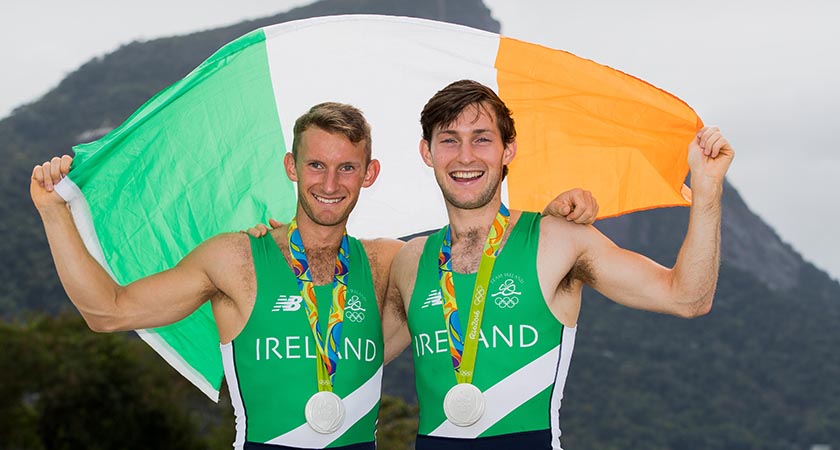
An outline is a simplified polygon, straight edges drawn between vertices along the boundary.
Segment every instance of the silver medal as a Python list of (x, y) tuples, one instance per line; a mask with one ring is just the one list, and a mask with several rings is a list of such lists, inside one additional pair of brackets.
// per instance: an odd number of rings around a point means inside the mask
[(305, 416), (307, 424), (315, 431), (322, 434), (330, 434), (336, 432), (341, 426), (345, 417), (345, 408), (340, 397), (332, 392), (326, 391), (321, 391), (312, 396), (308, 401), (305, 407)]
[(452, 387), (447, 393), (444, 399), (444, 411), (448, 420), (456, 426), (465, 427), (472, 425), (478, 421), (484, 413), (485, 409), (485, 401), (483, 393), (475, 386), (469, 383), (459, 383)]

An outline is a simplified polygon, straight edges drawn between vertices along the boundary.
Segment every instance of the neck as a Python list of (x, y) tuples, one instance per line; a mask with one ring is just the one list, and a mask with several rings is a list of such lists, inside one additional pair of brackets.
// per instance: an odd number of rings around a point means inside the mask
[(501, 203), (500, 197), (497, 194), (488, 204), (478, 208), (472, 209), (464, 209), (453, 206), (447, 202), (447, 209), (450, 225), (452, 244), (454, 245), (459, 239), (464, 238), (471, 239), (474, 234), (478, 231), (481, 238), (486, 238), (488, 232), (499, 210)]
[(298, 206), (296, 218), (298, 229), (306, 252), (320, 250), (333, 249), (337, 249), (340, 245), (346, 229), (346, 220), (334, 225), (321, 225), (315, 222)]

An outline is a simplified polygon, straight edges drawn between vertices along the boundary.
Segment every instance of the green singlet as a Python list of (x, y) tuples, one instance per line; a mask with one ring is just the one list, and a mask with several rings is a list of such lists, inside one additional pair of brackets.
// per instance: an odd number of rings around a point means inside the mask
[[(339, 362), (334, 381), (333, 392), (343, 399), (346, 415), (343, 426), (334, 433), (325, 435), (316, 432), (305, 423), (304, 409), (309, 398), (317, 392), (316, 347), (295, 276), (272, 237), (268, 235), (260, 239), (250, 238), (257, 283), (257, 294), (253, 312), (241, 333), (230, 343), (221, 346), (226, 377), (236, 417), (236, 449), (260, 448), (267, 449), (274, 445), (284, 448), (374, 448), (375, 428), (379, 406), (383, 360), (383, 342), (381, 324), (369, 261), (359, 240), (350, 237), (350, 265), (342, 334), (338, 347)], [(319, 316), (323, 329), (332, 301), (332, 283), (315, 288)]]
[[(521, 213), (497, 259), (490, 279), (472, 383), (483, 392), (486, 403), (484, 415), (477, 423), (466, 427), (458, 427), (447, 420), (443, 408), (443, 400), (448, 390), (456, 383), (443, 311), (437, 266), (443, 231), (429, 236), (420, 259), (417, 276), (408, 314), (414, 360), (420, 419), (416, 449), (449, 448), (467, 448), (465, 439), (469, 439), (474, 449), (517, 448), (560, 449), (559, 408), (574, 343), (575, 328), (564, 327), (549, 310), (539, 284), (536, 265), (539, 236), (540, 214)], [(466, 329), (467, 312), (477, 274), (454, 274), (454, 282), (462, 330)]]

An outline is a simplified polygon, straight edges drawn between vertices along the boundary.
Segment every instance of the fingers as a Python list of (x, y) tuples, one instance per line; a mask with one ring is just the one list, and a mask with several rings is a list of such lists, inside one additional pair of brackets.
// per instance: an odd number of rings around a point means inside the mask
[(722, 150), (729, 148), (729, 144), (728, 139), (724, 138), (719, 128), (714, 126), (709, 126), (701, 129), (698, 133), (699, 144), (702, 150), (704, 155), (712, 158), (716, 158)]
[(255, 226), (248, 229), (247, 232), (250, 235), (256, 238), (259, 238), (265, 236), (269, 230), (265, 224), (259, 224)]
[(542, 212), (543, 217), (549, 215), (557, 217), (564, 217), (573, 211), (573, 201), (570, 199), (571, 195), (571, 191), (567, 191), (552, 199)]
[(43, 172), (42, 165), (36, 165), (33, 169), (32, 176), (32, 180), (36, 181), (42, 188), (44, 185)]
[(571, 207), (569, 212), (565, 216), (566, 220), (569, 221), (577, 222), (584, 213), (585, 208), (579, 207), (580, 203), (579, 201), (574, 201), (575, 204)]
[(270, 227), (263, 224), (258, 224), (248, 229), (244, 232), (256, 238), (262, 237), (269, 233), (270, 229), (275, 229), (283, 226), (283, 223), (276, 220), (270, 217), (269, 222)]
[(577, 222), (585, 212), (585, 193), (587, 192), (580, 189), (574, 189), (568, 192), (570, 193), (569, 200), (571, 204), (570, 207), (569, 212), (566, 216), (566, 220)]
[(572, 212), (566, 217), (567, 220), (572, 221), (578, 224), (592, 224), (597, 216), (599, 207), (590, 191), (579, 190), (573, 198), (574, 203)]
[(69, 172), (72, 164), (73, 158), (68, 155), (63, 155), (60, 159), (60, 168), (61, 178), (64, 178)]
[(584, 203), (585, 207), (575, 209), (581, 209), (581, 214), (575, 219), (575, 223), (580, 224), (592, 224), (596, 220), (599, 209), (599, 205), (590, 191), (584, 191)]
[(578, 188), (564, 192), (551, 201), (543, 211), (543, 215), (550, 215), (558, 217), (564, 217), (568, 221), (580, 224), (589, 224), (593, 223), (597, 216), (599, 207), (591, 192)]
[(63, 177), (61, 173), (61, 167), (62, 163), (61, 158), (57, 157), (53, 157), (50, 162), (51, 162), (50, 171), (50, 175), (54, 184), (57, 184)]
[(51, 161), (47, 161), (41, 165), (42, 169), (41, 168), (43, 183), (43, 187), (49, 192), (53, 191), (53, 185), (54, 185), (51, 173), (52, 173), (52, 166)]
[(50, 160), (38, 165), (33, 168), (32, 179), (37, 182), (42, 187), (49, 192), (53, 191), (56, 184), (68, 174), (72, 163), (72, 158), (68, 154), (61, 157), (54, 157)]
[(716, 139), (710, 140), (708, 144), (711, 147), (710, 152), (710, 156), (715, 159), (723, 150), (729, 147), (728, 140), (721, 135), (718, 135)]

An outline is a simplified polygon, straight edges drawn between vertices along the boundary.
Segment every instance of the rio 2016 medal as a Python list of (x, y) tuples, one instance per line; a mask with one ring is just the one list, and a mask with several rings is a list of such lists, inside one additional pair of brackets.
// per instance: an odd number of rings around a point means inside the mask
[(478, 421), (484, 413), (485, 409), (485, 401), (484, 396), (480, 390), (472, 384), (468, 383), (459, 383), (452, 387), (447, 393), (444, 400), (444, 411), (448, 420), (456, 426), (465, 427), (472, 425)]
[(321, 391), (311, 397), (308, 401), (305, 407), (305, 416), (307, 424), (315, 431), (322, 434), (330, 434), (335, 432), (342, 426), (345, 416), (345, 408), (340, 397), (332, 392), (326, 391)]

